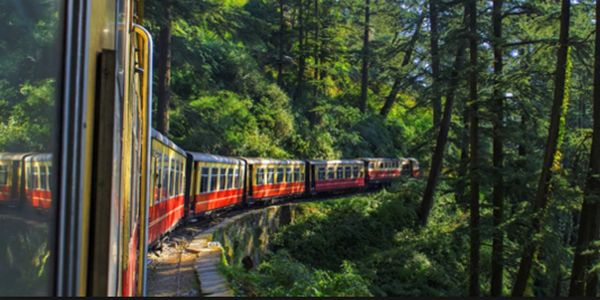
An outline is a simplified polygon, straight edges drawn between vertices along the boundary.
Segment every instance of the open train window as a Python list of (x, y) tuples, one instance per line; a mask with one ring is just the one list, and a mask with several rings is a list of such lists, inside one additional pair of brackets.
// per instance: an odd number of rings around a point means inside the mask
[(226, 170), (225, 168), (221, 168), (220, 173), (220, 190), (225, 190), (227, 185), (226, 184), (226, 179), (227, 181), (226, 174)]
[(219, 177), (218, 171), (220, 169), (216, 168), (212, 168), (211, 171), (211, 176), (210, 191), (217, 191), (218, 189), (218, 184), (217, 186), (218, 180), (218, 175)]
[(234, 184), (234, 171), (231, 167), (230, 169), (229, 167), (227, 175), (228, 177), (228, 183), (227, 187), (228, 189), (232, 189)]
[(200, 185), (200, 193), (205, 193), (209, 191), (209, 168), (207, 167), (203, 167), (201, 168)]
[(3, 165), (0, 165), (0, 186), (6, 186), (7, 184), (7, 167)]
[(284, 168), (277, 168), (277, 178), (276, 182), (278, 183), (282, 183), (284, 180)]
[(274, 168), (269, 168), (267, 171), (267, 184), (273, 184), (274, 182)]
[(264, 170), (266, 169), (262, 168), (258, 168), (257, 170), (256, 177), (256, 185), (263, 185), (264, 183)]
[(340, 179), (344, 178), (343, 169), (342, 167), (337, 167), (337, 178)]
[(352, 176), (351, 168), (350, 166), (346, 166), (345, 169), (345, 175), (346, 177), (344, 178), (351, 178)]
[(292, 171), (292, 169), (290, 168), (286, 168), (286, 176), (285, 181), (289, 183), (294, 182)]

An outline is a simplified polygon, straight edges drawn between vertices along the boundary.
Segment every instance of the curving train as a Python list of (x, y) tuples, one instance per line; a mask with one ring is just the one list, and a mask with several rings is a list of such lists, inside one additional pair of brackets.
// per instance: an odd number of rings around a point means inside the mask
[[(151, 245), (187, 218), (197, 217), (223, 209), (238, 206), (248, 206), (280, 199), (299, 197), (306, 197), (322, 193), (341, 193), (388, 185), (394, 180), (402, 176), (418, 177), (420, 173), (418, 161), (413, 158), (367, 158), (336, 160), (292, 160), (265, 158), (231, 157), (186, 151), (152, 128), (150, 171), (150, 198), (148, 216), (148, 235), (147, 244)], [(0, 205), (25, 206), (43, 211), (51, 208), (52, 154), (19, 153), (0, 153)]]
[(151, 186), (153, 197), (150, 202), (149, 223), (149, 244), (156, 242), (161, 236), (174, 228), (182, 219), (198, 216), (225, 208), (268, 202), (273, 200), (297, 197), (306, 197), (320, 193), (339, 193), (386, 185), (401, 176), (419, 177), (420, 173), (418, 161), (413, 158), (368, 158), (337, 160), (291, 160), (263, 158), (231, 157), (185, 151), (157, 131), (152, 129)]

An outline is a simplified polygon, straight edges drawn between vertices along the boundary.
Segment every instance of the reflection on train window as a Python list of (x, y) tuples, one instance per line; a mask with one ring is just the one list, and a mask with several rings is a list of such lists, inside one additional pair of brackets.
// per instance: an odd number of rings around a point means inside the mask
[(267, 184), (273, 184), (274, 182), (274, 170), (273, 168), (269, 168), (267, 172)]
[(259, 168), (257, 169), (256, 178), (256, 185), (263, 185), (264, 183), (264, 168)]
[(234, 184), (233, 178), (234, 174), (233, 176), (234, 171), (231, 167), (230, 169), (229, 167), (227, 175), (228, 177), (228, 182), (227, 187), (228, 189), (232, 189), (233, 187), (233, 182)]
[[(11, 193), (4, 199), (12, 203), (0, 210), (0, 296), (50, 296), (54, 283), (53, 278), (56, 253), (51, 253), (52, 245), (56, 244), (54, 231), (56, 216), (50, 205), (52, 194), (43, 193), (43, 214), (31, 214), (30, 208), (35, 204), (27, 195), (36, 189), (52, 190), (51, 171), (49, 167), (55, 146), (54, 139), (58, 137), (56, 116), (57, 96), (61, 91), (62, 49), (64, 15), (62, 11), (66, 6), (62, 0), (29, 1), (0, 1), (0, 67), (0, 102), (3, 102), (0, 115), (0, 128), (8, 126), (19, 130), (5, 130), (0, 143), (0, 193)], [(44, 162), (38, 165), (31, 157), (43, 157)]]
[(217, 186), (218, 180), (218, 168), (211, 168), (211, 178), (210, 191), (217, 191), (218, 189), (218, 184)]
[(6, 186), (7, 184), (7, 167), (3, 165), (0, 165), (0, 185), (2, 186)]
[(205, 193), (209, 191), (209, 168), (205, 167), (203, 167), (202, 169), (201, 167), (200, 186), (200, 193)]
[(320, 167), (318, 170), (318, 180), (325, 180), (325, 169), (324, 167)]
[(40, 169), (40, 188), (41, 190), (45, 190), (47, 189), (46, 182), (46, 171), (44, 166), (41, 166)]

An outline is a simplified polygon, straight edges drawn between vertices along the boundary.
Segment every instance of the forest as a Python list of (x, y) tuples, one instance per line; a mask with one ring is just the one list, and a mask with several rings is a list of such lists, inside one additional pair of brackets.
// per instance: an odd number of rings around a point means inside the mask
[[(405, 182), (379, 194), (323, 208), (322, 216), (297, 223), (281, 233), (281, 250), (256, 270), (238, 279), (255, 288), (249, 295), (412, 295), (497, 296), (548, 295), (597, 296), (598, 283), (600, 160), (600, 2), (589, 0), (534, 1), (527, 0), (201, 0), (146, 1), (144, 19), (155, 38), (155, 127), (185, 148), (217, 154), (285, 158), (416, 157), (425, 175), (416, 182)], [(357, 247), (351, 232), (363, 232), (380, 247)], [(386, 204), (401, 221), (372, 208)], [(354, 214), (370, 216), (358, 225), (348, 219)], [(326, 253), (318, 261), (305, 253)], [(326, 221), (336, 232), (323, 230)]]
[[(331, 159), (365, 157), (415, 157), (420, 163), (422, 178), (405, 179), (380, 192), (307, 205), (306, 215), (280, 232), (271, 255), (250, 272), (235, 266), (222, 266), (240, 296), (598, 296), (600, 259), (600, 0), (145, 0), (141, 19), (154, 38), (153, 126), (186, 150), (230, 156), (311, 159)], [(0, 24), (15, 34), (0, 38), (0, 150), (8, 152), (45, 151), (52, 138), (54, 81), (58, 14), (43, 5), (31, 13), (41, 21), (29, 25), (7, 11), (0, 0)]]

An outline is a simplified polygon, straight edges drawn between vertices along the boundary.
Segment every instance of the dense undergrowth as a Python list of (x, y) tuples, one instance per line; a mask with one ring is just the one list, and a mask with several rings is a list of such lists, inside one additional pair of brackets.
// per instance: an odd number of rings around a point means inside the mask
[(258, 266), (247, 272), (242, 266), (225, 266), (223, 270), (230, 280), (238, 295), (255, 296), (435, 296), (463, 295), (466, 288), (467, 246), (467, 233), (468, 217), (458, 208), (440, 198), (430, 223), (425, 229), (417, 225), (416, 209), (424, 182), (412, 180), (397, 184), (390, 189), (371, 194), (345, 197), (340, 199), (306, 204), (302, 207), (303, 213), (275, 236), (271, 251)]

